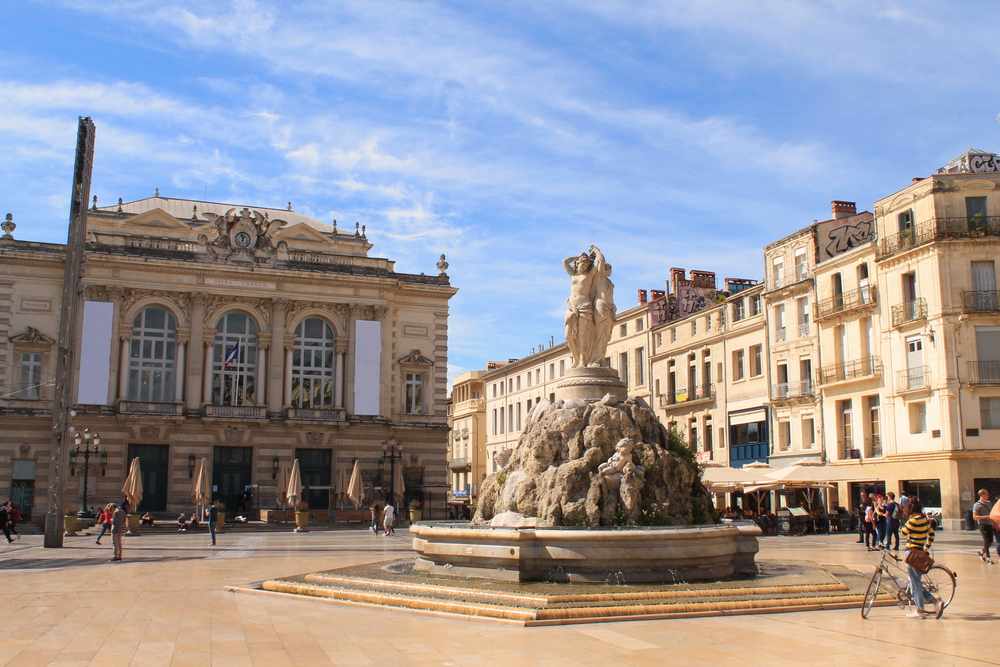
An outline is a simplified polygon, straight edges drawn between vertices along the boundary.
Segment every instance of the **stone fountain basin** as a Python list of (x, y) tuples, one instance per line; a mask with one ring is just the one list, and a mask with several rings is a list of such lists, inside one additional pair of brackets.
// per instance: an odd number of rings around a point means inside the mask
[(756, 575), (755, 556), (758, 551), (759, 528), (752, 523), (700, 526), (614, 529), (538, 528), (500, 528), (467, 524), (428, 524), (411, 525), (414, 549), (418, 555), (414, 570), (458, 577), (470, 577), (509, 581), (545, 581), (579, 583), (673, 583), (679, 581), (720, 580)]

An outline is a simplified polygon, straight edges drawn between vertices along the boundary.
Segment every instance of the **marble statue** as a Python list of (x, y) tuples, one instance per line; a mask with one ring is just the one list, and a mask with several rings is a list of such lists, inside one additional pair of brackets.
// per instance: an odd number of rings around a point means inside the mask
[(616, 308), (613, 299), (614, 286), (610, 279), (612, 268), (598, 247), (591, 245), (588, 251), (576, 257), (566, 258), (562, 264), (572, 280), (565, 319), (565, 329), (567, 344), (572, 357), (571, 364), (572, 368), (600, 366), (605, 357), (607, 345), (610, 340), (614, 324)]

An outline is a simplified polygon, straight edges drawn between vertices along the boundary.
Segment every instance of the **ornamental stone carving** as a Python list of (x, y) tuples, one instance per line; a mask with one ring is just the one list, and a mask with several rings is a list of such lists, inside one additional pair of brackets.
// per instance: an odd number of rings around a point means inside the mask
[(276, 252), (273, 235), (288, 222), (277, 218), (271, 220), (268, 214), (244, 207), (240, 209), (232, 208), (222, 215), (211, 213), (204, 213), (205, 219), (214, 224), (214, 236), (202, 235), (198, 239), (206, 248), (211, 256), (219, 260), (254, 262), (258, 259), (272, 259)]
[(23, 333), (9, 337), (9, 341), (14, 344), (20, 346), (50, 347), (55, 343), (54, 339), (46, 335), (36, 328), (28, 326)]

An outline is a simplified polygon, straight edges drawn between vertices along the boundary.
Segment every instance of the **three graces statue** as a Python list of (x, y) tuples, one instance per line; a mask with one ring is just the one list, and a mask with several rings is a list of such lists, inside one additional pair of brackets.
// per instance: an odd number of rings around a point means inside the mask
[(565, 318), (565, 331), (567, 343), (572, 357), (572, 367), (599, 367), (604, 360), (608, 343), (610, 340), (615, 320), (616, 309), (613, 299), (614, 286), (610, 279), (612, 268), (598, 247), (591, 245), (587, 251), (575, 257), (566, 258), (562, 264), (571, 278), (571, 285)]

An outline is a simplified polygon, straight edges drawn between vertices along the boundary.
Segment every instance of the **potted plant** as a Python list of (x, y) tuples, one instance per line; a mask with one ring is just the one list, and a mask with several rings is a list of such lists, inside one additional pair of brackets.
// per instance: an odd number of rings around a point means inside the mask
[(414, 500), (409, 507), (409, 519), (410, 525), (420, 521), (422, 517), (422, 511), (421, 504), (419, 500)]
[(67, 536), (75, 536), (79, 530), (81, 530), (81, 522), (80, 518), (73, 514), (66, 514), (64, 517), (64, 534)]
[(296, 527), (295, 532), (306, 532), (309, 524), (309, 514), (310, 516), (308, 505), (303, 499), (296, 505), (294, 514)]

